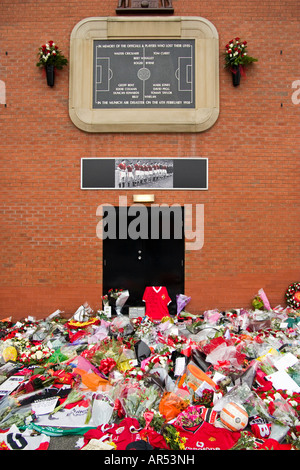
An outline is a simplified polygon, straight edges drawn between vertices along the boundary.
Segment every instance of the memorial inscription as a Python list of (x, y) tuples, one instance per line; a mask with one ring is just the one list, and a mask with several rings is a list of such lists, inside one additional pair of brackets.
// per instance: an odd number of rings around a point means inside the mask
[(93, 83), (93, 108), (195, 108), (195, 40), (179, 40), (169, 39), (167, 40), (94, 40)]

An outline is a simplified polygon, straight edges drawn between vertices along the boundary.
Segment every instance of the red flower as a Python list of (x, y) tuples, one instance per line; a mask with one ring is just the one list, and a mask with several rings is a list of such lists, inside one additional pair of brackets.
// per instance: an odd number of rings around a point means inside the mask
[(105, 358), (107, 359), (102, 359), (99, 366), (99, 370), (105, 374), (106, 375), (116, 366), (116, 362), (114, 359), (110, 358)]
[(119, 399), (116, 399), (114, 406), (114, 410), (117, 411), (118, 417), (120, 418), (124, 417), (124, 412), (123, 408)]
[(268, 406), (268, 410), (271, 416), (272, 416), (275, 411), (276, 407), (275, 408), (274, 402), (270, 402)]

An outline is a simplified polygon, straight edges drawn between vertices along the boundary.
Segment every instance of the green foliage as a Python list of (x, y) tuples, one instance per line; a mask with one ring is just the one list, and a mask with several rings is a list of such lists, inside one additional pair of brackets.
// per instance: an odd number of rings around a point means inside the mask
[(49, 64), (50, 65), (54, 65), (54, 68), (61, 69), (68, 64), (68, 60), (62, 53), (57, 46), (53, 41), (49, 41), (49, 42), (43, 45), (39, 48), (38, 57), (39, 61), (35, 65), (39, 67), (44, 67)]

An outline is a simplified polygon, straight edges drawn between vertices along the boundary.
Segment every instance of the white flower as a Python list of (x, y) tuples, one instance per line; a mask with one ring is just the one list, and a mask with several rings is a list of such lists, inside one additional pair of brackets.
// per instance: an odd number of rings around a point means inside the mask
[(37, 350), (36, 357), (38, 360), (42, 359), (43, 355), (42, 351), (39, 350), (38, 352)]

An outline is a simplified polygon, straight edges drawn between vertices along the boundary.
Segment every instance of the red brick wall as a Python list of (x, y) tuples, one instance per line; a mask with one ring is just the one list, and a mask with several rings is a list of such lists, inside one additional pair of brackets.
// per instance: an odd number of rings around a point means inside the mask
[[(99, 2), (71, 0), (64, 2), (53, 0), (50, 6), (41, 0), (0, 0), (0, 79), (6, 84), (6, 107), (0, 103), (2, 220), (1, 229), (1, 292), (0, 319), (10, 314), (15, 319), (30, 315), (42, 318), (58, 308), (72, 314), (86, 299), (93, 308), (100, 308), (102, 289), (102, 245), (96, 234), (96, 209), (100, 203), (118, 204), (118, 196), (125, 193), (132, 202), (132, 193), (107, 191), (80, 191), (80, 157), (207, 157), (209, 161), (209, 190), (196, 192), (155, 191), (157, 203), (202, 203), (205, 208), (204, 248), (186, 253), (186, 294), (193, 296), (188, 308), (195, 313), (211, 308), (249, 307), (252, 297), (263, 287), (272, 305), (285, 305), (284, 293), (288, 285), (299, 280), (299, 99), (293, 99), (293, 83), (299, 79), (299, 6), (296, 0), (284, 2), (280, 0), (228, 2), (188, 0), (173, 0), (176, 16), (201, 16), (211, 21), (219, 31), (220, 51), (220, 115), (215, 125), (205, 133), (185, 134), (91, 134), (82, 132), (73, 125), (68, 114), (68, 70), (59, 71), (54, 88), (47, 87), (43, 74), (35, 65), (37, 48), (49, 39), (55, 40), (68, 58), (70, 33), (75, 25), (84, 18), (95, 16), (115, 16), (116, 0), (107, 0)], [(237, 88), (232, 87), (230, 74), (223, 67), (222, 51), (226, 43), (236, 35), (248, 41), (249, 53), (260, 60), (247, 70), (247, 76)]]

